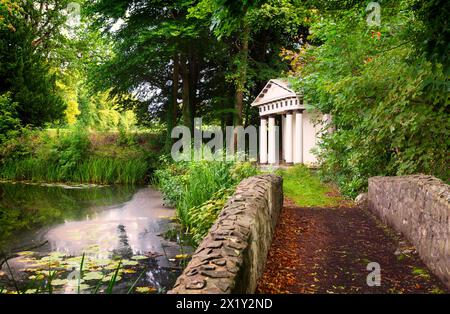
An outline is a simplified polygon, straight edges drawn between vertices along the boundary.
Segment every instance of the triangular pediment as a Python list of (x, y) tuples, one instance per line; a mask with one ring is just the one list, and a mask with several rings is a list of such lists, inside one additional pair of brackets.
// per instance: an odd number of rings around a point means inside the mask
[(296, 97), (296, 93), (291, 89), (288, 82), (284, 80), (277, 79), (273, 79), (268, 82), (264, 88), (252, 104), (252, 106), (258, 106), (281, 99), (292, 97)]

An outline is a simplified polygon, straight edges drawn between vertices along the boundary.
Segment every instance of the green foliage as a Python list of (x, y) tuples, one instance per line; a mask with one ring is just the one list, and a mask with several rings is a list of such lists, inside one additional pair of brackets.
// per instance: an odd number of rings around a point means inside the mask
[[(295, 46), (295, 38), (305, 32), (308, 24), (308, 13), (301, 1), (287, 0), (231, 1), (227, 0), (201, 0), (189, 9), (189, 17), (195, 18), (210, 25), (210, 29), (217, 40), (232, 43), (229, 49), (233, 54), (226, 60), (227, 70), (225, 74), (226, 81), (233, 85), (235, 94), (234, 105), (235, 125), (242, 125), (245, 120), (256, 120), (256, 111), (251, 111), (245, 98), (251, 92), (257, 94), (269, 78), (278, 77), (283, 69), (283, 65), (277, 57), (282, 46)], [(244, 111), (246, 116), (244, 120)]]
[(176, 206), (181, 200), (184, 194), (184, 177), (186, 176), (187, 170), (185, 166), (180, 164), (170, 164), (166, 166), (156, 170), (155, 173), (155, 179), (159, 189), (163, 192), (164, 200), (171, 206)]
[(65, 180), (69, 179), (71, 175), (81, 163), (81, 162), (87, 158), (90, 143), (87, 132), (81, 128), (77, 128), (61, 135), (59, 139), (51, 149), (53, 153), (49, 160), (55, 160), (57, 163), (61, 178)]
[(20, 128), (20, 121), (18, 117), (17, 108), (17, 103), (12, 102), (9, 94), (0, 95), (0, 145), (9, 137), (13, 136), (14, 131), (18, 131)]
[(443, 65), (426, 59), (425, 55), (417, 52), (416, 37), (423, 32), (423, 25), (418, 22), (410, 1), (389, 1), (382, 4), (387, 9), (383, 11), (381, 27), (369, 27), (366, 22), (365, 4), (357, 4), (345, 10), (322, 15), (312, 26), (310, 40), (321, 44), (306, 50), (306, 65), (299, 70), (302, 80), (296, 82), (304, 91), (306, 99), (310, 106), (332, 114), (334, 132), (325, 134), (319, 153), (319, 158), (322, 163), (321, 172), (324, 178), (337, 182), (344, 194), (354, 196), (367, 187), (367, 178), (378, 175), (403, 175), (417, 173), (431, 174), (445, 180), (449, 179), (448, 161), (449, 135), (448, 79), (443, 70)]
[(118, 125), (119, 137), (118, 139), (119, 145), (130, 146), (136, 145), (136, 138), (135, 134), (131, 133), (128, 126), (126, 124), (125, 119), (121, 118)]
[(241, 163), (203, 160), (197, 161), (173, 163), (166, 163), (165, 167), (160, 169), (155, 172), (155, 177), (166, 201), (171, 205), (176, 207), (177, 216), (182, 225), (194, 236), (194, 241), (198, 243), (202, 237), (216, 219), (221, 207), (228, 197), (234, 190), (235, 186), (245, 178), (251, 176), (256, 175), (258, 172), (255, 166), (249, 163)]
[(55, 135), (50, 135), (47, 131), (35, 132), (26, 131), (23, 135), (10, 139), (2, 145), (0, 152), (1, 161), (0, 168), (0, 179), (11, 180), (43, 182), (64, 182), (110, 184), (133, 184), (146, 182), (150, 167), (155, 165), (148, 162), (155, 160), (155, 153), (146, 153), (135, 146), (120, 147), (115, 144), (107, 148), (103, 145), (96, 143), (97, 147), (93, 147), (92, 141), (99, 141), (98, 135), (92, 138), (81, 128), (75, 127), (72, 129), (60, 131)]
[(10, 161), (5, 163), (0, 169), (0, 178), (4, 180), (21, 181), (46, 182), (61, 182), (84, 183), (107, 184), (130, 184), (143, 183), (146, 179), (148, 172), (148, 166), (145, 160), (120, 160), (112, 158), (99, 158), (93, 157), (77, 163), (73, 169), (68, 170), (65, 163), (62, 166), (60, 162), (51, 163), (47, 160), (33, 158), (16, 161)]
[(413, 1), (413, 8), (417, 13), (417, 17), (423, 24), (423, 28), (416, 32), (416, 37), (415, 44), (418, 49), (424, 52), (425, 56), (431, 61), (442, 64), (444, 67), (444, 73), (449, 74), (450, 67), (448, 38), (450, 37), (450, 29), (448, 25), (448, 17), (450, 13), (450, 6), (447, 0), (430, 0), (426, 1), (420, 0)]
[(0, 0), (0, 29), (3, 28), (8, 28), (11, 30), (15, 29), (8, 19), (12, 16), (16, 16), (20, 13), (21, 9), (21, 8), (17, 2), (13, 0)]
[(215, 223), (220, 212), (224, 207), (229, 197), (234, 193), (234, 188), (228, 189), (222, 189), (213, 194), (213, 195), (209, 200), (198, 206), (193, 207), (189, 210), (190, 218), (191, 229), (189, 231), (192, 237), (192, 239), (195, 245), (199, 244), (207, 234), (214, 223)]
[[(51, 54), (54, 45), (54, 41), (59, 35), (60, 28), (66, 19), (58, 12), (69, 1), (51, 1), (54, 9), (44, 11), (44, 7), (36, 6), (34, 1), (14, 2), (14, 5), (19, 6), (17, 14), (7, 14), (3, 22), (10, 27), (0, 27), (0, 95), (8, 91), (13, 102), (17, 103), (17, 112), (23, 125), (43, 126), (46, 122), (51, 122), (63, 118), (66, 104), (56, 91), (56, 82), (57, 76), (53, 68), (53, 60), (49, 56), (54, 56), (58, 53)], [(48, 22), (40, 23), (38, 19), (43, 19)], [(46, 51), (41, 50), (45, 47)]]
[(121, 111), (119, 110), (121, 106), (117, 99), (111, 96), (110, 92), (103, 92), (93, 93), (88, 91), (85, 87), (80, 87), (78, 100), (80, 109), (80, 114), (78, 118), (78, 122), (89, 129), (99, 131), (118, 131), (126, 135), (136, 127), (137, 121), (136, 114), (131, 110)]
[(279, 171), (279, 173), (283, 178), (283, 191), (287, 197), (295, 202), (298, 206), (309, 207), (331, 207), (336, 205), (340, 199), (339, 197), (333, 196), (333, 190), (328, 186), (322, 183), (318, 176), (313, 171), (302, 165), (285, 170)]
[(76, 182), (91, 182), (103, 184), (115, 184), (113, 183), (130, 184), (143, 183), (147, 178), (149, 167), (145, 159), (125, 160), (110, 158), (98, 159), (100, 158), (90, 158), (90, 159), (81, 164), (73, 176), (80, 179)]

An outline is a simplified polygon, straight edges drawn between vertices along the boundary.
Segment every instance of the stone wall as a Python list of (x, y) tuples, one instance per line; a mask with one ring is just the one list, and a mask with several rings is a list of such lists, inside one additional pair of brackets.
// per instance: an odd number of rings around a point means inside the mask
[(430, 176), (419, 175), (399, 177), (376, 177), (369, 179), (368, 205), (370, 209), (376, 213), (384, 222), (390, 225), (397, 231), (405, 235), (416, 248), (421, 258), (433, 273), (437, 276), (450, 288), (450, 186), (440, 180)]
[(189, 264), (177, 281), (173, 289), (168, 293), (177, 294), (219, 294), (242, 293), (254, 293), (258, 281), (264, 269), (268, 252), (272, 241), (273, 235), (282, 206), (283, 200), (282, 181), (281, 177), (269, 174), (252, 177), (245, 180), (239, 185), (234, 195), (229, 200), (221, 212), (217, 221), (213, 226), (194, 254)]

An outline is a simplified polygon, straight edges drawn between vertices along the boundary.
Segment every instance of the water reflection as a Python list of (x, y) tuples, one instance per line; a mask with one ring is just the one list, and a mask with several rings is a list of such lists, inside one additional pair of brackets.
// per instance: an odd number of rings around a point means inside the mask
[[(22, 246), (29, 246), (42, 240), (42, 228), (49, 227), (67, 221), (74, 221), (88, 218), (98, 210), (107, 209), (115, 204), (124, 204), (132, 198), (137, 188), (128, 186), (118, 187), (72, 188), (3, 183), (0, 186), (0, 250), (7, 251)], [(29, 231), (35, 231), (32, 235)]]
[[(9, 263), (19, 279), (41, 276), (43, 266), (50, 263), (61, 272), (62, 278), (68, 275), (61, 270), (72, 271), (79, 266), (82, 254), (86, 255), (86, 267), (91, 277), (98, 280), (100, 276), (111, 275), (120, 260), (125, 268), (120, 276), (128, 278), (117, 285), (116, 292), (124, 292), (140, 273), (146, 275), (142, 276), (141, 285), (150, 286), (160, 291), (170, 289), (179, 272), (178, 264), (170, 262), (179, 251), (179, 247), (164, 240), (160, 235), (169, 228), (170, 217), (174, 215), (174, 211), (163, 206), (160, 193), (148, 187), (137, 188), (131, 187), (97, 187), (85, 189), (70, 189), (58, 187), (47, 187), (18, 184), (0, 184), (0, 247), (5, 251), (12, 251), (47, 241), (47, 244), (23, 255), (12, 258)], [(62, 279), (57, 279), (61, 286), (60, 292), (73, 292), (73, 288)], [(83, 288), (87, 289), (91, 288), (86, 281)]]
[(49, 230), (45, 237), (50, 243), (52, 250), (66, 253), (70, 255), (80, 255), (88, 246), (97, 245), (100, 251), (112, 252), (125, 258), (135, 254), (158, 251), (161, 247), (161, 238), (159, 234), (165, 231), (166, 218), (174, 214), (173, 210), (163, 207), (159, 193), (149, 188), (142, 188), (136, 192), (130, 201), (105, 209), (93, 208), (92, 212), (81, 220), (67, 221)]

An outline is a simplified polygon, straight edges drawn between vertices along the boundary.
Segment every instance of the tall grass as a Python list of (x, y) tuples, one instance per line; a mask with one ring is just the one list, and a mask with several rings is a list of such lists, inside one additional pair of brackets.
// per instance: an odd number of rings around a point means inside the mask
[(233, 179), (231, 173), (234, 164), (227, 162), (214, 162), (201, 161), (197, 162), (193, 162), (188, 165), (188, 174), (185, 178), (184, 191), (183, 196), (177, 205), (177, 209), (185, 222), (190, 222), (189, 215), (189, 210), (196, 206), (198, 206), (207, 201), (213, 196), (213, 194), (222, 189), (230, 188), (236, 183)]
[[(135, 142), (122, 145), (120, 139), (112, 140), (102, 145), (98, 143), (100, 136), (94, 136), (94, 144), (92, 135), (80, 128), (73, 128), (51, 135), (46, 131), (28, 131), (16, 138), (12, 138), (6, 143), (0, 147), (0, 179), (9, 180), (44, 182), (66, 182), (108, 184), (120, 183), (125, 184), (131, 184), (144, 182), (148, 172), (152, 166), (149, 152), (145, 151)], [(134, 137), (129, 134), (130, 139)]]
[(218, 213), (223, 206), (228, 196), (232, 194), (236, 186), (243, 179), (258, 173), (257, 168), (249, 162), (240, 163), (225, 161), (197, 161), (174, 163), (169, 164), (155, 172), (156, 179), (166, 201), (176, 208), (177, 218), (185, 229), (190, 232), (197, 244), (202, 236), (210, 227), (216, 219)]
[(109, 158), (91, 158), (80, 165), (74, 173), (75, 181), (80, 182), (89, 182), (103, 184), (111, 184), (115, 183), (132, 184), (143, 182), (147, 174), (148, 166), (145, 160), (136, 159), (124, 160)]
[(109, 158), (102, 158), (92, 157), (76, 164), (69, 170), (58, 162), (52, 162), (48, 160), (35, 158), (29, 158), (21, 160), (10, 160), (0, 167), (0, 179), (4, 180), (21, 181), (46, 182), (70, 182), (83, 183), (106, 184), (134, 184), (144, 182), (148, 171), (147, 161), (138, 159), (124, 160)]

